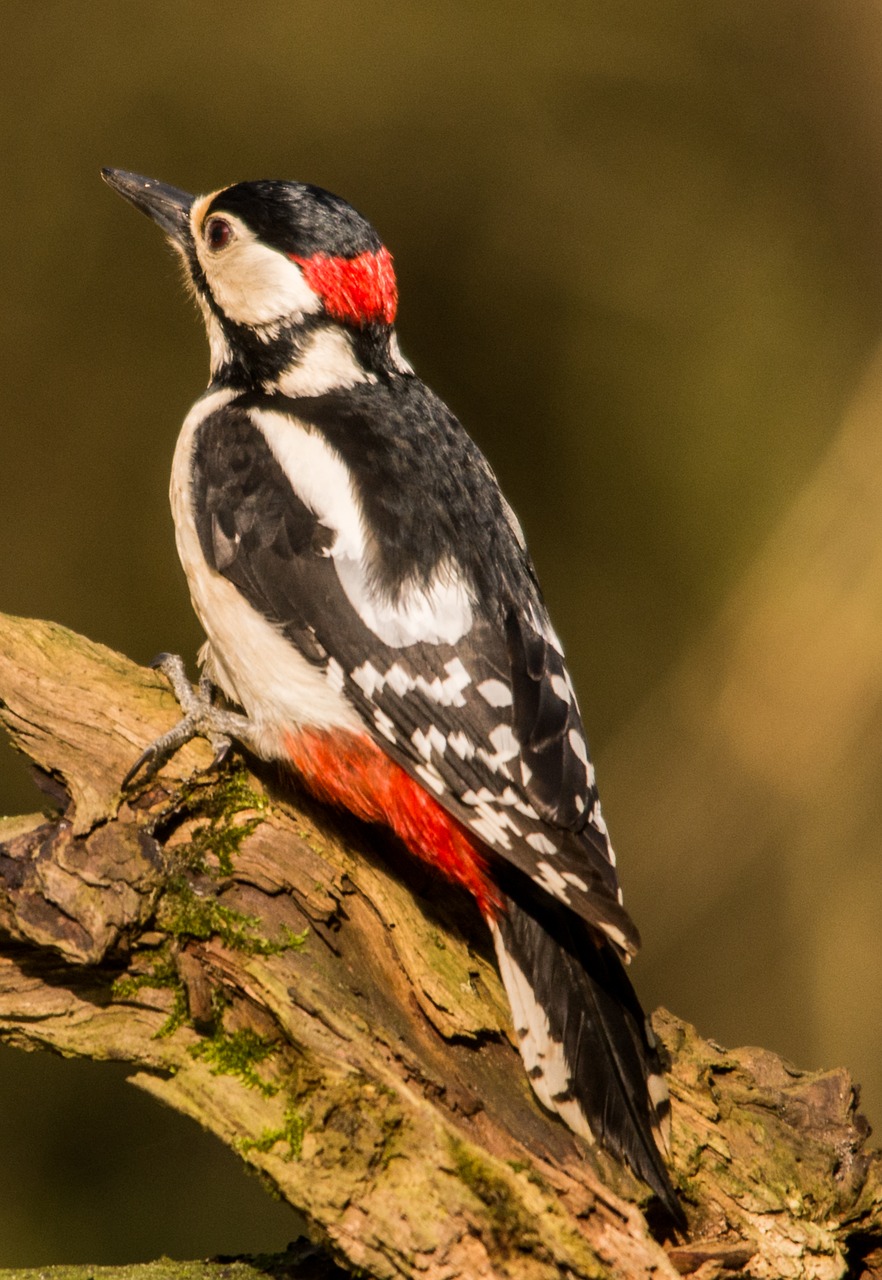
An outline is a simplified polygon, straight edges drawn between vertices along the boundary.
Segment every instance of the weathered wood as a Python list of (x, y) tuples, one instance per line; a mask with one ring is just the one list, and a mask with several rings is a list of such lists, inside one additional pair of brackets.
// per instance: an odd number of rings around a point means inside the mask
[(69, 799), (61, 812), (0, 823), (0, 1038), (22, 1047), (132, 1062), (135, 1083), (202, 1123), (268, 1176), (342, 1268), (377, 1277), (650, 1277), (742, 1275), (832, 1280), (882, 1244), (882, 1179), (845, 1072), (807, 1075), (760, 1050), (723, 1051), (665, 1012), (654, 1021), (671, 1058), (676, 1178), (693, 1226), (693, 1242), (657, 1242), (635, 1203), (642, 1193), (631, 1177), (582, 1143), (535, 1103), (509, 1035), (506, 1006), (479, 917), (397, 853), (389, 839), (308, 805), (279, 773), (228, 768), (216, 779), (192, 775), (211, 758), (205, 743), (186, 747), (151, 782), (122, 797), (118, 782), (142, 747), (175, 720), (177, 708), (162, 679), (53, 624), (0, 617), (0, 715), (12, 736)]

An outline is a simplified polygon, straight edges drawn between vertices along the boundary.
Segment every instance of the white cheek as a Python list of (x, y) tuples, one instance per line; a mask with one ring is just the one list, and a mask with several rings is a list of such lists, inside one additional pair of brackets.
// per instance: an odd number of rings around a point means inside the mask
[(299, 267), (281, 253), (241, 235), (225, 250), (213, 255), (200, 245), (197, 252), (213, 297), (224, 313), (235, 323), (251, 326), (268, 326), (283, 319), (293, 319), (317, 312), (322, 304), (320, 298), (307, 284)]

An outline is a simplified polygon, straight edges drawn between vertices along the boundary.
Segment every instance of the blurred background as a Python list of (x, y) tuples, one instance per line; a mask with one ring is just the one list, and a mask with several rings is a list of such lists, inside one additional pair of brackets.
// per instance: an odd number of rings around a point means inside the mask
[[(142, 661), (171, 648), (193, 659), (200, 639), (176, 556), (165, 490), (177, 428), (207, 378), (207, 343), (159, 234), (99, 182), (101, 165), (129, 168), (197, 192), (253, 177), (298, 177), (340, 192), (373, 220), (397, 258), (403, 350), (484, 447), (523, 522), (581, 697), (627, 898), (646, 942), (632, 975), (648, 1005), (665, 1004), (725, 1044), (762, 1043), (807, 1069), (847, 1065), (862, 1084), (868, 1118), (882, 1124), (882, 282), (882, 2), (873, 0), (564, 0), (554, 3), (387, 0), (127, 4), (6, 3), (0, 52), (0, 149), (4, 158), (0, 267), (0, 609), (59, 620)], [(0, 1266), (132, 1260), (283, 1247), (297, 1222), (212, 1141), (125, 1084), (122, 1069), (0, 1051)], [(26, 768), (0, 744), (0, 813), (38, 807)]]

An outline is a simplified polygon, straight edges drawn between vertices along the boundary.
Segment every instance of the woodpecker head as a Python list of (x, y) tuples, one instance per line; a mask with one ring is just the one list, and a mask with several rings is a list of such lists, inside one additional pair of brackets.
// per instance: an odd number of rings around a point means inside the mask
[(107, 183), (157, 223), (180, 254), (208, 329), (213, 383), (278, 388), (289, 394), (313, 394), (387, 373), (411, 372), (401, 359), (392, 328), (398, 302), (392, 258), (371, 225), (346, 201), (318, 187), (289, 181), (246, 181), (198, 198), (148, 178), (118, 170), (103, 169)]

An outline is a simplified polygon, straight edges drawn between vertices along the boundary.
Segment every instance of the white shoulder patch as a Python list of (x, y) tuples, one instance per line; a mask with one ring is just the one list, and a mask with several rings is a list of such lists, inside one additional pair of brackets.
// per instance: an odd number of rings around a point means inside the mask
[(364, 624), (387, 645), (398, 649), (418, 642), (455, 644), (472, 626), (472, 608), (469, 591), (453, 564), (441, 564), (427, 587), (409, 585), (397, 600), (389, 600), (375, 585), (361, 507), (349, 469), (341, 457), (319, 432), (310, 430), (284, 414), (264, 409), (253, 415), (298, 497), (337, 535), (330, 550), (342, 588)]

